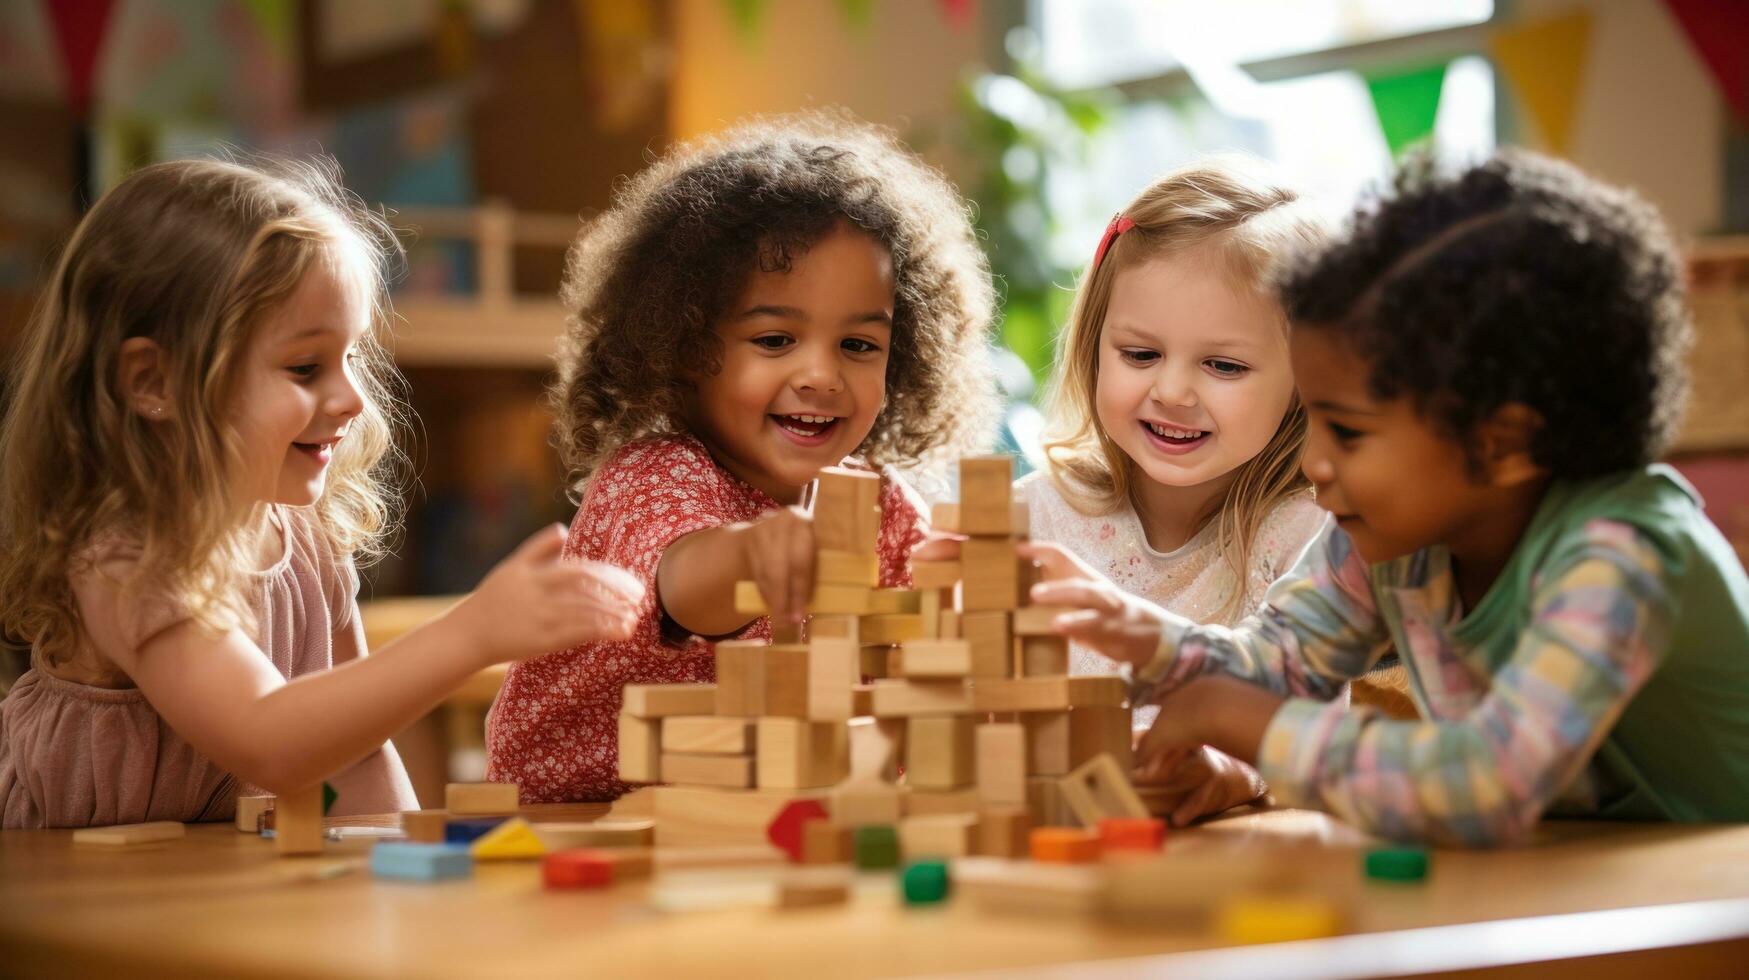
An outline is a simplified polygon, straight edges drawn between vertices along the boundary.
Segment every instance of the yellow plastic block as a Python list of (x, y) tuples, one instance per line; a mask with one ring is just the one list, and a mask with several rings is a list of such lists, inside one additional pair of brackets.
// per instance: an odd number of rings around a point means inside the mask
[(1240, 897), (1225, 902), (1218, 911), (1217, 924), (1220, 935), (1229, 942), (1249, 944), (1268, 943), (1321, 938), (1337, 935), (1341, 930), (1341, 916), (1337, 907), (1327, 901), (1315, 898), (1267, 897)]

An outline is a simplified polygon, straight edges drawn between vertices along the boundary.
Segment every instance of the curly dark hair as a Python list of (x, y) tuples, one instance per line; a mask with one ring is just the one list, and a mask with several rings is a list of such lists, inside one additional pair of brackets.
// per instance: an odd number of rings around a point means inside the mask
[(1645, 464), (1662, 453), (1679, 422), (1688, 391), (1685, 359), (1692, 333), (1679, 254), (1657, 211), (1633, 193), (1603, 184), (1565, 163), (1522, 151), (1505, 151), (1456, 175), (1440, 173), (1428, 156), (1413, 158), (1402, 167), (1391, 187), (1360, 207), (1347, 234), (1297, 263), (1281, 282), (1282, 302), (1296, 328), (1336, 330), (1370, 366), (1370, 389), (1380, 399), (1408, 394), (1424, 417), (1468, 448), (1474, 427), (1506, 403), (1520, 402), (1539, 413), (1544, 424), (1531, 443), (1533, 458), (1557, 478), (1584, 478)]
[(942, 175), (926, 166), (891, 133), (838, 110), (754, 119), (723, 134), (680, 146), (618, 188), (613, 206), (585, 229), (569, 253), (561, 300), (568, 312), (568, 329), (559, 353), (559, 379), (552, 392), (560, 453), (573, 494), (615, 450), (637, 437), (681, 431), (686, 369), (720, 370), (722, 346), (713, 329), (756, 268), (780, 272), (842, 220), (870, 234), (891, 251), (896, 291), (885, 406), (858, 452), (870, 463), (908, 465), (972, 451), (986, 438), (997, 403), (986, 351), (992, 311), (992, 287), (986, 259), (974, 239), (969, 209)]

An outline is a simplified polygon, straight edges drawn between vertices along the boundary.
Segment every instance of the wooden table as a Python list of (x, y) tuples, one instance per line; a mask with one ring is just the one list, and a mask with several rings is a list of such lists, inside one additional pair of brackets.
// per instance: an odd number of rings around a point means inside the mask
[[(1353, 976), (1489, 971), (1530, 976), (1742, 976), (1749, 968), (1749, 828), (1550, 823), (1533, 847), (1499, 852), (1437, 852), (1431, 879), (1419, 886), (1347, 882), (1355, 898), (1350, 935), (1331, 939), (1223, 949), (1207, 929), (1118, 926), (1092, 916), (1000, 914), (966, 900), (919, 910), (898, 905), (891, 873), (866, 878), (849, 906), (788, 912), (751, 908), (679, 913), (653, 910), (648, 883), (597, 893), (543, 891), (536, 863), (481, 864), (469, 880), (426, 885), (374, 880), (363, 867), (369, 841), (332, 842), (323, 858), (277, 859), (270, 843), (221, 825), (192, 826), (183, 841), (123, 850), (76, 849), (65, 831), (10, 831), (0, 834), (0, 974), (317, 976), (776, 975), (832, 978), (983, 970), (1040, 975)], [(1168, 850), (1225, 848), (1237, 862), (1281, 859), (1307, 846), (1356, 855), (1367, 841), (1319, 813), (1273, 811), (1224, 819), (1174, 836)]]

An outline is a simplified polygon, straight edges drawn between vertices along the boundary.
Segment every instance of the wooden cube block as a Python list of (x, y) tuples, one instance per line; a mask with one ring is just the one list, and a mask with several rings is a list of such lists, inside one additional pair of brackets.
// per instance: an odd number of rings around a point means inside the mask
[(1067, 675), (1069, 666), (1069, 642), (1064, 636), (1046, 635), (1017, 636), (1015, 643), (1020, 647), (1020, 671), (1023, 676), (1030, 677)]
[(862, 645), (886, 645), (902, 643), (924, 637), (924, 617), (920, 614), (881, 614), (861, 617), (859, 639)]
[(831, 790), (829, 804), (832, 823), (847, 828), (896, 824), (902, 815), (901, 795), (897, 787), (883, 782), (858, 782), (840, 784)]
[(1146, 819), (1151, 815), (1130, 782), (1128, 773), (1109, 755), (1101, 755), (1071, 772), (1060, 780), (1062, 796), (1079, 823), (1085, 827), (1097, 827), (1100, 820), (1110, 817)]
[(519, 792), (516, 783), (449, 783), (446, 788), (446, 809), (452, 814), (458, 816), (487, 816), (515, 814), (519, 806)]
[(815, 581), (819, 584), (832, 584), (860, 586), (872, 588), (879, 585), (879, 558), (875, 552), (855, 552), (820, 549), (815, 553)]
[(450, 816), (447, 810), (426, 810), (404, 811), (401, 815), (401, 828), (403, 835), (413, 842), (438, 844), (445, 843), (445, 829)]
[(765, 696), (765, 666), (771, 645), (754, 641), (721, 641), (715, 645), (716, 681), (714, 714), (738, 717), (756, 717), (766, 713)]
[(959, 617), (959, 629), (964, 639), (971, 645), (972, 665), (972, 677), (977, 678), (1001, 679), (1012, 676), (1011, 636), (1008, 611), (988, 611), (963, 613)]
[(1016, 711), (1054, 711), (1077, 707), (1120, 707), (1127, 701), (1127, 686), (1121, 677), (1114, 675), (1090, 675), (1008, 679), (1004, 680), (976, 680), (973, 684), (973, 710), (993, 712)]
[[(280, 795), (276, 800), (274, 812), (275, 847), (279, 856), (320, 854), (323, 849), (324, 834), (323, 823), (323, 783), (318, 784), (288, 795)], [(515, 788), (512, 784), (513, 797)]]
[(1058, 776), (1067, 774), (1075, 765), (1073, 750), (1073, 729), (1070, 711), (1023, 712), (1018, 716), (1026, 735), (1027, 744), (1028, 774)]
[(902, 796), (903, 810), (906, 816), (928, 816), (975, 813), (979, 809), (980, 803), (976, 788), (971, 785), (963, 788), (942, 790), (907, 788)]
[(627, 685), (624, 690), (622, 712), (635, 717), (649, 719), (677, 715), (699, 715), (712, 713), (715, 709), (716, 690), (714, 684), (666, 684), (662, 685)]
[(836, 784), (849, 774), (848, 727), (842, 722), (812, 722), (793, 718), (765, 717), (757, 721), (756, 783), (760, 789), (786, 789), (828, 787)]
[(1070, 768), (1080, 766), (1100, 755), (1110, 755), (1126, 774), (1133, 768), (1132, 714), (1129, 708), (1084, 707), (1073, 709), (1069, 714), (1070, 740)]
[(969, 538), (961, 544), (962, 581), (960, 606), (963, 613), (1014, 609), (1021, 603), (1019, 561), (1016, 551), (1016, 540), (1011, 538)]
[(922, 591), (932, 591), (951, 590), (960, 580), (960, 563), (956, 561), (912, 561), (911, 566), (913, 588)]
[(853, 641), (840, 639), (817, 639), (804, 646), (772, 646), (767, 656), (764, 680), (764, 715), (823, 721), (847, 721), (853, 714), (853, 687), (860, 679), (860, 649)]
[(1012, 628), (1016, 636), (1052, 636), (1056, 635), (1051, 626), (1057, 616), (1074, 611), (1068, 607), (1040, 605), (1026, 605), (1013, 611)]
[(850, 827), (831, 820), (811, 820), (802, 825), (802, 843), (800, 863), (817, 865), (848, 863), (852, 856), (851, 842), (852, 833)]
[(1032, 824), (1030, 813), (1024, 806), (986, 807), (979, 815), (979, 841), (977, 851), (980, 855), (1013, 859), (1029, 856), (1029, 840)]
[(810, 617), (807, 624), (807, 636), (810, 641), (826, 639), (841, 639), (860, 644), (860, 616), (833, 614), (819, 614)]
[(623, 711), (618, 720), (618, 777), (625, 782), (660, 782), (660, 734), (662, 722), (657, 719), (642, 718)]
[[(795, 718), (807, 718), (810, 687), (809, 671), (812, 645), (774, 645), (767, 649), (762, 678), (763, 690), (759, 715)], [(849, 677), (845, 682), (846, 702), (848, 698)], [(844, 644), (848, 641), (820, 641), (824, 643)]]
[(974, 719), (969, 715), (915, 716), (909, 718), (905, 743), (907, 783), (915, 789), (954, 789), (969, 785), (974, 779)]
[(260, 817), (273, 808), (276, 799), (270, 795), (260, 795), (258, 796), (241, 796), (236, 799), (235, 826), (239, 832), (250, 833), (258, 833), (261, 828)]
[[(78, 845), (123, 846), (160, 842), (181, 839), (186, 836), (185, 824), (173, 821), (156, 821), (143, 823), (82, 828), (74, 831), (72, 837), (73, 843)], [(318, 837), (316, 850), (320, 851), (320, 819), (318, 815), (317, 823)], [(320, 791), (318, 786), (318, 808)]]
[(1012, 499), (1013, 461), (1009, 456), (964, 457), (959, 464), (959, 532), (970, 535), (993, 535), (1006, 536), (1011, 533), (1009, 518)]
[(906, 817), (897, 824), (903, 860), (910, 861), (926, 858), (951, 858), (967, 856), (973, 853), (978, 817), (974, 814), (955, 814), (949, 815)]
[(1024, 806), (1026, 799), (1027, 760), (1026, 755), (1026, 731), (1020, 723), (978, 725), (975, 732), (976, 777), (980, 800), (983, 806)]
[(849, 900), (852, 879), (847, 869), (815, 868), (802, 871), (788, 871), (779, 879), (777, 906), (784, 909), (808, 908), (843, 904)]
[(831, 466), (820, 472), (813, 495), (812, 516), (818, 549), (859, 553), (876, 553), (881, 515), (880, 510), (881, 481), (878, 474)]
[(973, 665), (972, 647), (967, 641), (956, 639), (912, 639), (896, 650), (888, 659), (888, 675), (915, 679), (955, 679), (970, 676)]
[(749, 755), (753, 750), (753, 723), (745, 718), (714, 715), (697, 716), (676, 716), (665, 719), (661, 724), (660, 743), (662, 752), (708, 754)]
[(936, 715), (969, 712), (972, 704), (965, 682), (954, 680), (933, 681), (881, 680), (873, 684), (873, 710), (876, 717), (904, 717), (914, 715)]
[(750, 788), (753, 784), (753, 757), (746, 755), (712, 755), (663, 752), (661, 759), (662, 777), (670, 784), (730, 788)]

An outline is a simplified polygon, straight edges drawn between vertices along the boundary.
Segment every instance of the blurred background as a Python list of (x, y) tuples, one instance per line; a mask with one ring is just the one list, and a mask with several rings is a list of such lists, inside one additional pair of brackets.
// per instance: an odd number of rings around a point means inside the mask
[[(389, 598), (459, 593), (540, 523), (572, 517), (551, 446), (543, 392), (562, 315), (554, 299), (566, 244), (608, 202), (614, 182), (675, 141), (716, 130), (750, 114), (838, 104), (895, 129), (973, 201), (1002, 302), (995, 347), (1011, 402), (1004, 441), (1022, 454), (1037, 447), (1036, 398), (1077, 277), (1107, 220), (1153, 176), (1202, 152), (1240, 148), (1270, 159), (1339, 214), (1407, 148), (1430, 141), (1443, 156), (1461, 161), (1510, 143), (1561, 155), (1654, 201), (1688, 247), (1699, 336), (1695, 403), (1673, 460), (1694, 481), (1741, 554), (1749, 554), (1749, 2), (1732, 0), (334, 0), (0, 0), (0, 348), (9, 376), (18, 338), (60, 244), (93, 198), (141, 163), (238, 149), (335, 156), (351, 189), (390, 210), (411, 251), (398, 292), (395, 349), (419, 423), (407, 447), (417, 468), (397, 556), (369, 570), (363, 596), (376, 644), (441, 603)], [(496, 688), (490, 677), (402, 743), (422, 796), (477, 771), (478, 712)]]

